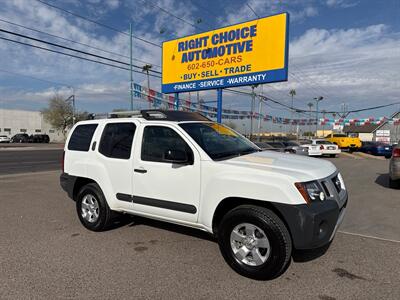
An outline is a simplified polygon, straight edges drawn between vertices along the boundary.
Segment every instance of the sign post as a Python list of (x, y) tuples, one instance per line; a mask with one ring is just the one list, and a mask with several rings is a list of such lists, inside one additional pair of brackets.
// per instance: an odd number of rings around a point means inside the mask
[(217, 91), (217, 123), (222, 123), (222, 88), (218, 88)]

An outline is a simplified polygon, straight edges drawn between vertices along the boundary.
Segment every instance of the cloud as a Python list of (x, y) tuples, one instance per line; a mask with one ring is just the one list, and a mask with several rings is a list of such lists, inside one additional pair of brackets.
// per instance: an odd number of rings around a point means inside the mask
[(378, 104), (394, 102), (398, 101), (399, 82), (397, 79), (400, 62), (400, 33), (391, 32), (389, 27), (383, 24), (374, 25), (360, 28), (327, 30), (314, 28), (309, 30), (290, 44), (289, 82), (275, 85), (272, 93), (281, 97), (292, 87), (297, 90), (298, 105), (304, 105), (315, 97), (322, 95), (327, 100), (321, 103), (325, 108), (338, 109), (342, 102), (349, 103), (351, 108), (372, 106)]
[(327, 0), (326, 3), (327, 6), (331, 7), (348, 8), (353, 7), (358, 5), (359, 3), (358, 1), (348, 0)]
[(257, 17), (248, 6), (249, 6), (261, 17), (281, 12), (290, 12), (292, 22), (301, 22), (310, 17), (317, 16), (319, 13), (316, 1), (312, 0), (293, 0), (287, 3), (283, 3), (282, 1), (274, 0), (251, 0), (240, 4), (240, 7), (233, 5), (227, 9), (227, 16), (220, 18), (219, 23), (222, 25), (239, 23), (253, 19)]

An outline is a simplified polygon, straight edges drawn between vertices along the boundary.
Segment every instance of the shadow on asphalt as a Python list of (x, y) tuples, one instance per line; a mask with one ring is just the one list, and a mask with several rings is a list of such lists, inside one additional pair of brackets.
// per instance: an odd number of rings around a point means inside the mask
[(294, 262), (302, 263), (303, 262), (308, 262), (316, 259), (324, 255), (328, 250), (331, 244), (331, 242), (326, 245), (319, 248), (307, 250), (294, 250), (292, 254), (292, 255)]
[[(150, 226), (151, 227), (172, 232), (189, 236), (217, 243), (217, 239), (209, 233), (196, 229), (170, 223), (149, 219), (143, 217), (137, 216), (133, 216), (125, 215), (120, 220), (115, 222), (109, 229), (111, 230), (119, 228), (125, 226), (134, 227), (140, 225)], [(331, 244), (330, 243), (322, 247), (316, 249), (306, 250), (293, 250), (292, 256), (294, 262), (308, 262), (316, 259), (324, 255), (328, 250)]]
[(385, 188), (392, 189), (400, 189), (400, 186), (396, 188), (394, 187), (390, 187), (389, 184), (389, 174), (387, 173), (383, 174), (379, 174), (378, 172), (378, 176), (374, 182), (381, 186)]
[(216, 239), (210, 234), (206, 232), (196, 229), (165, 222), (149, 219), (137, 216), (129, 216), (130, 220), (129, 227), (133, 227), (139, 225), (144, 225), (164, 230), (181, 234), (210, 241), (216, 242)]

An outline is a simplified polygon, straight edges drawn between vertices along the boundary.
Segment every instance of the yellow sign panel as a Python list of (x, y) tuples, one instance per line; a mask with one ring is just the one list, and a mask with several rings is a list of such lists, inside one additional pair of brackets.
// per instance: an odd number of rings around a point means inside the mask
[(276, 15), (226, 27), (169, 41), (163, 42), (162, 55), (162, 92), (168, 93), (220, 88), (281, 81), (287, 80), (288, 34), (288, 25), (289, 17), (287, 13)]

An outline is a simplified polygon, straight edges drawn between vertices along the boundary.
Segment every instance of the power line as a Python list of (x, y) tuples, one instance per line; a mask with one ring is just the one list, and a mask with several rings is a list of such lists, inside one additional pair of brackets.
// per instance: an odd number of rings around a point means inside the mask
[(28, 78), (32, 79), (49, 83), (59, 85), (59, 86), (72, 87), (72, 85), (64, 83), (57, 82), (39, 78), (36, 77), (23, 74), (11, 71), (2, 69), (0, 69), (0, 72), (6, 73), (19, 76)]
[[(126, 58), (130, 58), (129, 56), (118, 53), (111, 51), (92, 46), (91, 45), (76, 41), (63, 37), (46, 32), (42, 31), (29, 27), (19, 24), (5, 20), (0, 18), (0, 22), (3, 22), (12, 25), (16, 26), (35, 32), (46, 35), (63, 40), (77, 44), (96, 50), (106, 53)], [(133, 60), (147, 64), (149, 64), (150, 63), (139, 59), (133, 58)], [(153, 66), (160, 67), (159, 65), (152, 64)]]
[(260, 17), (250, 5), (249, 3), (246, 3), (246, 5), (254, 14), (257, 18), (261, 18)]
[[(0, 29), (0, 32), (2, 32), (20, 37), (32, 40), (38, 42), (53, 46), (72, 51), (87, 55), (106, 60), (116, 63), (122, 64), (127, 66), (131, 65), (128, 63), (113, 59), (103, 56), (84, 51), (65, 46), (50, 42), (39, 39), (25, 35), (17, 33), (2, 29)], [(151, 70), (151, 72), (159, 74), (161, 74), (161, 72)], [(135, 67), (141, 69), (141, 67), (136, 65), (132, 65)]]
[(176, 15), (164, 8), (159, 6), (156, 4), (150, 1), (139, 0), (143, 3), (147, 4), (160, 10), (166, 14), (167, 14), (195, 28), (204, 31), (202, 30), (206, 30), (196, 25)]
[[(99, 22), (78, 14), (65, 9), (41, 0), (35, 0), (49, 7), (51, 7), (57, 9), (66, 13), (82, 19), (84, 20), (95, 24), (101, 26), (118, 33), (128, 36), (130, 36), (129, 34), (125, 32), (113, 27)], [(148, 44), (155, 46), (159, 48), (163, 48), (161, 46), (155, 43), (138, 36), (134, 35), (132, 35), (132, 37), (141, 41)]]
[[(63, 52), (39, 46), (26, 43), (20, 41), (14, 40), (0, 36), (0, 39), (19, 44), (39, 49), (59, 54), (83, 60), (97, 63), (108, 66), (113, 67), (124, 70), (126, 70), (131, 71), (129, 70), (131, 69), (120, 66), (91, 59)], [(148, 75), (153, 77), (160, 78), (162, 77), (157, 75), (151, 74)], [(143, 74), (142, 72), (136, 70), (132, 70), (133, 72)]]

